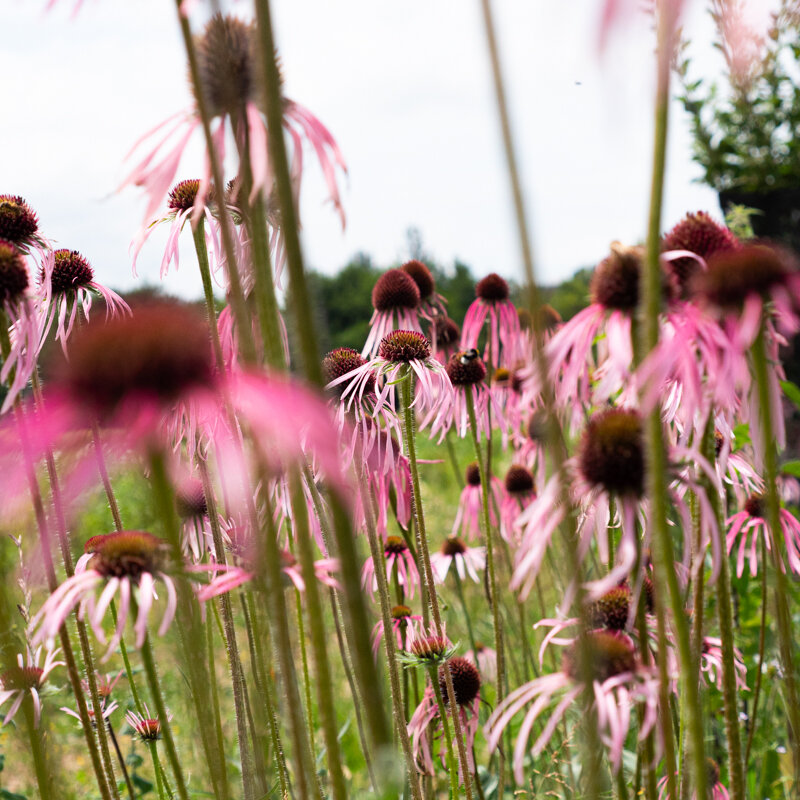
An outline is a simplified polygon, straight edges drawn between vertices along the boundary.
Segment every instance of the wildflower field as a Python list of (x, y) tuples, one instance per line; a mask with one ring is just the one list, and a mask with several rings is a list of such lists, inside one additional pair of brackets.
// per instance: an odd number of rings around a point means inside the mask
[[(287, 96), (270, 2), (174, 2), (188, 72), (189, 104), (152, 131), (137, 131), (120, 190), (143, 195), (144, 220), (130, 220), (131, 268), (153, 245), (154, 230), (169, 231), (159, 261), (162, 278), (178, 267), (181, 241), (193, 244), (197, 304), (148, 293), (118, 295), (83, 253), (58, 246), (21, 186), (1, 186), (0, 270), (0, 800), (185, 800), (510, 798), (800, 798), (800, 464), (797, 335), (800, 325), (796, 140), (800, 133), (800, 2), (780, 0), (763, 37), (746, 25), (741, 0), (711, 0), (708, 4), (726, 66), (727, 90), (693, 81), (680, 23), (690, 0), (599, 1), (598, 46), (634, 12), (651, 15), (655, 85), (650, 208), (639, 242), (615, 241), (597, 258), (580, 311), (547, 305), (537, 279), (492, 3), (480, 2), (520, 261), (477, 277), (466, 313), (457, 315), (432, 266), (416, 258), (381, 272), (370, 289), (371, 318), (340, 320), (340, 331), (369, 327), (358, 347), (320, 348), (319, 295), (303, 258), (299, 195), (305, 172), (318, 171), (332, 214), (345, 226), (347, 155), (315, 112)], [(721, 196), (725, 215), (694, 209), (671, 221), (662, 212), (672, 97), (679, 97), (692, 120), (698, 161)], [(185, 174), (189, 143), (200, 143), (205, 157), (199, 174)]]

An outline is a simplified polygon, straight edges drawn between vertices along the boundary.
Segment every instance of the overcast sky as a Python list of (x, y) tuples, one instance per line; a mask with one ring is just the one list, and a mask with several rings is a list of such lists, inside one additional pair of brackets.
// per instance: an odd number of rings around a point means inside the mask
[[(407, 257), (405, 230), (417, 226), (427, 251), (441, 263), (463, 260), (479, 275), (492, 271), (519, 278), (521, 271), (478, 0), (273, 0), (287, 95), (311, 109), (335, 135), (350, 167), (343, 194), (348, 220), (344, 233), (329, 203), (314, 160), (309, 154), (302, 198), (303, 240), (308, 265), (332, 273), (360, 250), (384, 264)], [(144, 215), (143, 196), (134, 188), (114, 193), (125, 172), (124, 155), (142, 134), (191, 102), (181, 41), (172, 0), (87, 0), (74, 20), (71, 0), (61, 0), (54, 12), (44, 14), (45, 0), (1, 0), (5, 77), (0, 86), (3, 120), (0, 130), (0, 193), (22, 194), (38, 211), (43, 232), (62, 246), (81, 250), (93, 263), (100, 280), (122, 290), (157, 280), (163, 238), (153, 237), (140, 258), (138, 280), (131, 276), (128, 246)], [(612, 239), (632, 243), (644, 237), (650, 176), (653, 38), (644, 16), (619, 29), (602, 59), (596, 49), (600, 0), (498, 0), (495, 10), (540, 280), (550, 285), (603, 258)], [(675, 103), (668, 166), (665, 225), (670, 226), (687, 211), (704, 209), (720, 215), (714, 192), (693, 182), (700, 169), (691, 163), (687, 119)], [(696, 0), (687, 21), (702, 69), (715, 69), (702, 1)], [(179, 275), (168, 278), (167, 289), (191, 297), (201, 293), (188, 250)], [(202, 153), (198, 134), (177, 177), (197, 177)], [(244, 16), (249, 4), (240, 1), (233, 7)]]

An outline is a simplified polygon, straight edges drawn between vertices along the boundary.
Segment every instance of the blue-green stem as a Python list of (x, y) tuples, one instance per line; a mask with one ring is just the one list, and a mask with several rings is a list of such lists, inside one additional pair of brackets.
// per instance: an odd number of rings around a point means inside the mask
[(800, 782), (800, 715), (794, 658), (796, 640), (793, 629), (785, 567), (787, 550), (780, 520), (780, 504), (777, 487), (777, 451), (771, 392), (770, 388), (768, 355), (766, 337), (766, 324), (763, 320), (752, 350), (753, 373), (757, 386), (759, 407), (761, 415), (765, 488), (768, 526), (772, 544), (771, 550), (774, 569), (776, 618), (778, 623), (778, 637), (786, 696), (785, 700), (794, 765), (795, 778), (794, 782), (795, 792)]
[[(334, 693), (327, 651), (323, 612), (319, 594), (318, 581), (315, 573), (311, 534), (306, 503), (299, 474), (293, 474), (290, 481), (295, 540), (305, 585), (305, 599), (308, 612), (312, 653), (314, 660), (318, 707), (323, 729), (333, 800), (345, 800), (347, 794), (341, 760), (341, 756), (333, 697)], [(298, 616), (302, 616), (302, 607), (298, 607)], [(309, 719), (312, 710), (309, 706)]]
[(177, 789), (181, 800), (188, 800), (188, 792), (181, 764), (179, 759), (167, 710), (164, 701), (156, 669), (151, 642), (147, 634), (141, 649), (142, 662), (150, 691), (166, 746), (168, 759), (177, 785)]
[[(699, 686), (695, 675), (689, 632), (683, 605), (681, 588), (677, 578), (673, 544), (667, 519), (668, 511), (666, 452), (659, 407), (655, 407), (646, 421), (647, 462), (647, 492), (650, 502), (650, 525), (654, 546), (654, 565), (653, 576), (659, 617), (665, 616), (664, 598), (668, 598), (679, 659), (682, 688), (687, 710), (687, 725), (694, 779), (694, 790), (698, 797), (705, 797), (707, 780), (702, 709), (699, 696)], [(647, 237), (644, 289), (640, 308), (641, 336), (641, 351), (644, 357), (657, 346), (659, 338), (659, 322), (662, 300), (662, 283), (660, 259), (660, 235), (668, 124), (670, 70), (668, 49), (671, 45), (675, 21), (669, 4), (661, 0), (658, 4), (658, 69), (657, 73), (652, 178)], [(666, 625), (662, 618), (658, 623)]]
[[(442, 622), (431, 564), (423, 510), (416, 450), (414, 412), (412, 407), (413, 391), (413, 371), (406, 365), (404, 376), (398, 385), (403, 426), (403, 437), (412, 479), (412, 506), (417, 538), (417, 550), (423, 567), (422, 574), (423, 584), (426, 588), (431, 615), (437, 636), (443, 637), (445, 634)], [(464, 782), (465, 794), (468, 800), (472, 799), (472, 777), (469, 770), (464, 737), (457, 711), (452, 716), (454, 723), (459, 762)], [(449, 669), (445, 669), (444, 674), (450, 708), (457, 709), (452, 677)]]

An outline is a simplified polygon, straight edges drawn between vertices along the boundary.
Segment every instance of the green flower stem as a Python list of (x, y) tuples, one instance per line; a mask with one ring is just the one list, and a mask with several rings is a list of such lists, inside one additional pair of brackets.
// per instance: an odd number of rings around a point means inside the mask
[(123, 530), (123, 525), (118, 503), (110, 480), (102, 448), (102, 443), (98, 424), (95, 421), (92, 426), (92, 437), (98, 469), (107, 499), (114, 523), (115, 530), (119, 532)]
[(312, 305), (305, 275), (299, 236), (299, 223), (283, 131), (283, 99), (281, 95), (281, 79), (276, 57), (276, 45), (273, 30), (269, 0), (255, 0), (257, 26), (259, 34), (263, 84), (265, 92), (265, 110), (269, 134), (268, 139), (270, 162), (274, 175), (280, 209), (282, 234), (284, 238), (290, 282), (289, 297), (299, 339), (305, 377), (316, 386), (322, 386), (322, 376), (315, 322), (312, 311)]
[[(664, 599), (668, 597), (679, 658), (682, 692), (687, 707), (687, 725), (693, 769), (696, 796), (706, 797), (707, 770), (705, 761), (703, 721), (698, 684), (694, 676), (692, 652), (681, 592), (674, 566), (674, 549), (667, 518), (668, 510), (666, 454), (659, 409), (655, 408), (646, 419), (647, 467), (647, 492), (651, 505), (651, 529), (654, 547), (654, 585), (660, 626), (664, 624)], [(658, 345), (662, 290), (660, 259), (660, 234), (668, 123), (670, 73), (667, 49), (671, 44), (671, 26), (673, 22), (667, 2), (658, 2), (658, 72), (657, 76), (653, 168), (647, 238), (644, 288), (640, 312), (641, 324), (641, 351), (645, 356)]]
[[(234, 242), (233, 223), (229, 213), (224, 211), (224, 203), (220, 203), (223, 212), (220, 216), (222, 238), (227, 267), (226, 271), (229, 283), (230, 303), (234, 315), (241, 353), (245, 362), (249, 364), (255, 363), (256, 357), (249, 312), (238, 272)], [(223, 169), (214, 145), (211, 129), (211, 118), (207, 105), (205, 88), (202, 84), (199, 72), (196, 49), (188, 18), (181, 10), (182, 0), (175, 0), (177, 16), (188, 60), (190, 80), (193, 86), (197, 112), (201, 122), (214, 184), (218, 192), (223, 193), (225, 184)]]
[(34, 726), (34, 712), (32, 696), (28, 695), (23, 702), (23, 712), (25, 719), (25, 726), (27, 730), (31, 753), (33, 759), (36, 778), (41, 800), (50, 800), (54, 798), (53, 775), (48, 763), (42, 729)]
[(286, 700), (286, 707), (289, 713), (290, 730), (296, 767), (296, 779), (298, 794), (303, 799), (313, 796), (322, 799), (321, 790), (317, 782), (309, 744), (308, 732), (305, 728), (294, 660), (294, 655), (288, 623), (288, 619), (281, 567), (281, 554), (274, 522), (272, 502), (268, 492), (264, 489), (268, 484), (269, 473), (262, 463), (259, 469), (262, 487), (260, 500), (264, 503), (264, 521), (266, 530), (262, 530), (254, 507), (249, 508), (254, 530), (261, 530), (262, 535), (258, 537), (259, 549), (256, 560), (259, 572), (264, 571), (262, 582), (266, 589), (268, 604), (268, 618), (272, 632), (272, 640), (277, 651), (279, 668)]
[[(112, 787), (103, 763), (81, 683), (80, 676), (68, 632), (63, 625), (58, 633), (70, 683), (77, 706), (92, 764), (103, 800), (111, 800), (118, 797), (115, 785)], [(42, 496), (31, 455), (24, 413), (18, 401), (14, 407), (14, 412), (20, 434), (24, 463), (40, 541), (40, 546), (48, 588), (51, 594), (55, 591), (58, 585), (50, 545), (50, 534)], [(0, 320), (0, 350), (5, 358), (8, 353), (8, 335), (4, 318)]]
[(624, 769), (621, 765), (620, 768), (616, 774), (616, 787), (617, 789), (616, 794), (618, 800), (628, 800), (629, 797), (628, 790), (624, 775)]
[(762, 535), (760, 544), (761, 574), (761, 614), (758, 651), (758, 663), (755, 682), (748, 737), (744, 759), (744, 767), (746, 771), (749, 762), (757, 721), (758, 707), (760, 698), (765, 651), (768, 593), (767, 589), (768, 585), (767, 557), (766, 538)]
[[(177, 606), (176, 616), (179, 632), (179, 646), (190, 688), (190, 693), (195, 710), (196, 724), (212, 779), (216, 784), (217, 778), (225, 772), (225, 755), (217, 751), (213, 707), (209, 692), (210, 678), (206, 659), (197, 657), (197, 653), (204, 653), (206, 649), (205, 632), (193, 591), (185, 577), (178, 572), (176, 576)], [(154, 449), (150, 454), (150, 475), (155, 512), (162, 524), (171, 553), (171, 560), (177, 571), (184, 561), (181, 546), (180, 522), (177, 515), (174, 493), (167, 474), (164, 454)], [(253, 786), (253, 764), (246, 736), (244, 742), (240, 742), (243, 782), (245, 786)]]
[(264, 646), (266, 639), (261, 630), (257, 616), (253, 592), (247, 591), (241, 595), (241, 599), (247, 634), (252, 667), (257, 689), (264, 705), (273, 749), (273, 755), (278, 765), (278, 772), (282, 798), (289, 798), (289, 780), (284, 750), (272, 697), (274, 693), (274, 688), (268, 674), (264, 673), (269, 663), (268, 652)]
[[(449, 717), (443, 699), (439, 682), (438, 666), (434, 665), (429, 668), (430, 681), (436, 698), (439, 711), (439, 715), (444, 733), (446, 746), (451, 800), (456, 800), (460, 797), (457, 765), (453, 753), (453, 738), (450, 728)], [(468, 773), (464, 773), (465, 786), (469, 783)], [(452, 716), (454, 720), (458, 715), (457, 709)], [(443, 672), (448, 673), (447, 667)]]
[(213, 351), (218, 372), (223, 375), (225, 367), (219, 332), (210, 265), (204, 231), (205, 219), (202, 215), (198, 220), (197, 225), (192, 227), (192, 234), (202, 282)]
[[(355, 712), (359, 740), (374, 792), (379, 793), (369, 745), (365, 733), (363, 718), (364, 714), (364, 700), (355, 680), (352, 653), (354, 649), (348, 628), (344, 625), (339, 593), (331, 589), (329, 595), (332, 614), (334, 621), (341, 659), (350, 690)], [(332, 557), (337, 552), (328, 514), (310, 468), (307, 465), (304, 469), (305, 482), (309, 489), (327, 553)]]
[(172, 800), (170, 796), (165, 793), (163, 772), (157, 752), (157, 745), (156, 741), (148, 741), (147, 743), (154, 769), (154, 774), (159, 800)]
[(149, 634), (146, 634), (141, 650), (142, 661), (148, 684), (154, 704), (167, 750), (167, 754), (177, 786), (178, 794), (182, 800), (188, 800), (188, 793), (180, 760), (178, 756), (172, 730), (160, 685), (157, 673)]
[[(205, 629), (207, 649), (208, 671), (210, 678), (210, 691), (213, 717), (217, 751), (221, 753), (225, 753), (225, 745), (221, 721), (221, 716), (218, 687), (218, 682), (216, 678), (216, 655), (214, 637), (214, 615), (206, 613), (206, 622)], [(214, 780), (215, 785), (220, 787), (221, 798), (228, 799), (229, 793), (226, 773), (224, 769)]]
[[(51, 498), (56, 520), (56, 533), (67, 578), (74, 576), (74, 569), (60, 483), (52, 449), (48, 446), (45, 453), (45, 461), (51, 493)], [(97, 687), (97, 678), (91, 646), (85, 623), (76, 616), (75, 621), (93, 709), (98, 709), (102, 706)], [(117, 796), (116, 780), (105, 726), (100, 725), (95, 727), (100, 748), (100, 753), (109, 782), (112, 795)], [(38, 369), (34, 369), (32, 377), (33, 394), (36, 405), (41, 408), (43, 404), (42, 389), (38, 373)]]
[[(237, 735), (242, 763), (242, 775), (245, 800), (252, 800), (255, 796), (255, 767), (248, 733), (245, 703), (245, 680), (236, 633), (230, 597), (227, 592), (219, 597), (218, 604), (223, 624), (223, 640), (225, 644), (234, 700)], [(215, 496), (206, 464), (199, 459), (200, 473), (214, 547), (215, 560), (220, 564), (226, 565), (226, 559)], [(227, 798), (229, 792), (224, 758), (218, 770), (220, 777), (219, 783)]]
[(315, 738), (315, 724), (311, 685), (311, 680), (308, 663), (308, 648), (306, 643), (305, 626), (301, 595), (295, 587), (294, 593), (295, 599), (295, 610), (298, 645), (301, 656), (303, 683), (303, 691), (310, 747), (313, 762), (317, 763), (317, 751)]
[(128, 771), (116, 736), (109, 719), (106, 723), (108, 733), (116, 753), (118, 762), (126, 784), (130, 800), (135, 800), (135, 790)]
[(477, 652), (476, 641), (470, 617), (466, 603), (463, 590), (463, 582), (454, 563), (453, 570), (457, 593), (464, 616), (467, 628), (471, 648), (477, 665)]
[[(312, 653), (314, 660), (318, 707), (323, 729), (333, 800), (345, 800), (347, 793), (342, 766), (334, 701), (334, 693), (327, 650), (323, 611), (319, 595), (318, 581), (315, 573), (311, 534), (305, 497), (299, 475), (295, 473), (290, 480), (295, 542), (299, 555), (305, 587), (305, 600), (308, 612)], [(302, 608), (298, 608), (298, 615), (302, 614)]]
[(448, 429), (445, 439), (449, 461), (451, 465), (455, 479), (456, 486), (460, 489), (463, 488), (464, 482), (464, 475), (459, 465), (452, 438), (452, 431)]
[(383, 643), (390, 680), (390, 692), (397, 737), (401, 744), (404, 756), (407, 776), (414, 800), (422, 800), (421, 789), (407, 731), (407, 711), (403, 705), (403, 692), (401, 688), (396, 650), (392, 627), (391, 602), (385, 568), (385, 556), (378, 540), (371, 508), (365, 471), (362, 465), (361, 471), (362, 479), (358, 483), (361, 488), (362, 501), (367, 515), (367, 535), (377, 584), (382, 623), (384, 631)]
[[(416, 525), (417, 549), (423, 566), (422, 581), (427, 590), (428, 601), (436, 633), (441, 637), (445, 635), (440, 612), (431, 563), (424, 518), (416, 451), (414, 414), (412, 406), (413, 390), (413, 374), (409, 367), (399, 385), (399, 391), (404, 444), (407, 452), (412, 480), (412, 509)], [(453, 718), (459, 761), (464, 782), (465, 794), (468, 800), (472, 800), (472, 777), (469, 770), (464, 738), (458, 714), (454, 713)], [(452, 677), (448, 668), (444, 672), (449, 704), (452, 709), (457, 709)], [(446, 730), (446, 722), (442, 720)], [(438, 683), (434, 688), (438, 690)]]
[(757, 386), (764, 447), (765, 488), (768, 526), (773, 545), (771, 549), (774, 568), (776, 617), (778, 624), (778, 636), (786, 696), (786, 710), (789, 723), (789, 739), (792, 748), (795, 777), (794, 786), (797, 790), (800, 772), (800, 710), (793, 653), (796, 643), (791, 617), (787, 579), (784, 571), (786, 547), (780, 520), (780, 506), (777, 488), (777, 452), (769, 377), (768, 356), (764, 321), (760, 329), (752, 348), (753, 373)]
[[(732, 800), (745, 800), (746, 794), (738, 704), (735, 663), (731, 581), (729, 560), (725, 549), (721, 558), (720, 572), (715, 587), (720, 635), (722, 646), (722, 674), (725, 727), (728, 746), (728, 768)], [(722, 498), (719, 492), (713, 491), (709, 481), (705, 479), (704, 483), (717, 520), (721, 537), (725, 530), (723, 515)], [(703, 443), (703, 454), (712, 464), (715, 457), (715, 447), (713, 418), (709, 418), (706, 428)], [(694, 646), (698, 676), (702, 649), (702, 641)]]
[[(497, 655), (497, 690), (496, 701), (499, 706), (506, 694), (505, 650), (502, 618), (500, 612), (500, 604), (497, 583), (495, 559), (495, 538), (490, 516), (490, 506), (489, 483), (491, 477), (486, 468), (486, 463), (483, 457), (476, 415), (473, 388), (468, 386), (464, 391), (470, 424), (471, 435), (476, 459), (479, 465), (482, 499), (482, 522), (486, 543), (487, 565), (489, 576), (490, 597), (493, 622), (494, 642)], [(503, 760), (501, 755), (500, 766), (500, 785), (503, 785)]]

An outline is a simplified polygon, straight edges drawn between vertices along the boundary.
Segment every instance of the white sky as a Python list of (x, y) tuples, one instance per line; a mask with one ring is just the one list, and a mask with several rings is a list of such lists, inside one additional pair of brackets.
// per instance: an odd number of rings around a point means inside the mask
[[(315, 112), (336, 137), (350, 168), (343, 195), (349, 221), (344, 234), (330, 205), (312, 154), (307, 154), (302, 209), (305, 254), (310, 267), (334, 273), (357, 251), (365, 251), (381, 264), (406, 257), (406, 228), (419, 227), (427, 251), (446, 265), (458, 256), (479, 275), (492, 271), (519, 278), (521, 271), (478, 0), (273, 0), (287, 95)], [(71, 17), (72, 0), (61, 0), (54, 12), (44, 14), (45, 0), (0, 0), (5, 70), (0, 89), (0, 193), (22, 194), (38, 212), (44, 234), (89, 257), (101, 282), (123, 290), (157, 280), (163, 237), (153, 237), (139, 260), (139, 280), (131, 276), (128, 246), (145, 213), (143, 198), (135, 188), (113, 193), (125, 173), (124, 157), (135, 140), (166, 117), (191, 105), (182, 46), (172, 0), (87, 0), (77, 18)], [(650, 176), (653, 40), (645, 17), (616, 32), (602, 60), (596, 48), (600, 0), (495, 0), (495, 10), (540, 279), (549, 285), (602, 258), (613, 239), (631, 243), (644, 237)], [(674, 103), (664, 222), (669, 227), (687, 211), (704, 209), (720, 216), (715, 194), (692, 181), (700, 172), (691, 162), (687, 121)], [(713, 69), (708, 22), (698, 0), (687, 21), (699, 58)], [(180, 272), (167, 280), (167, 289), (191, 298), (202, 293), (190, 256), (189, 232)], [(201, 161), (199, 135), (177, 178), (198, 177)]]

